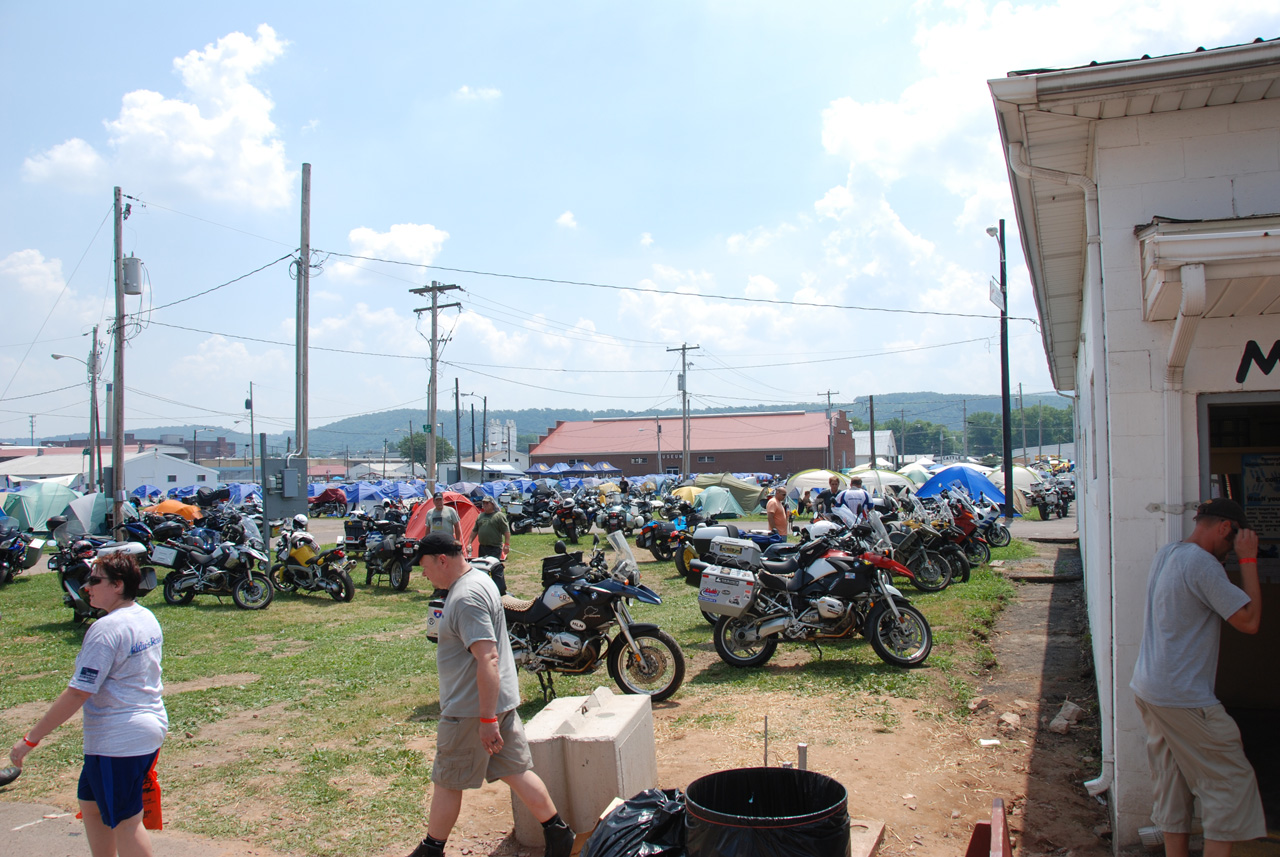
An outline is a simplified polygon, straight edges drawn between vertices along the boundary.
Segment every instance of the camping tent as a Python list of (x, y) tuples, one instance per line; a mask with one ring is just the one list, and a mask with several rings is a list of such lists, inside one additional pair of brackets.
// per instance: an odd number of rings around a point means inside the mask
[(976, 499), (983, 495), (999, 504), (1004, 502), (1003, 492), (984, 475), (968, 467), (958, 465), (941, 470), (917, 490), (917, 496), (924, 498), (938, 495), (942, 490), (958, 486), (964, 489), (971, 497)]
[(145, 512), (150, 512), (158, 515), (177, 514), (193, 524), (197, 517), (202, 517), (201, 511), (195, 506), (172, 499), (166, 499), (155, 505), (141, 510)]
[(744, 514), (742, 506), (738, 503), (734, 495), (726, 488), (719, 486), (709, 486), (698, 495), (694, 504), (695, 509), (705, 516), (739, 517)]
[(66, 513), (69, 519), (73, 518), (79, 521), (83, 528), (83, 532), (94, 535), (103, 535), (108, 533), (106, 519), (109, 503), (107, 494), (98, 492), (74, 499), (68, 504)]
[(856, 476), (860, 478), (865, 489), (881, 496), (886, 496), (891, 488), (906, 488), (913, 491), (916, 489), (916, 484), (902, 474), (889, 470), (880, 469), (874, 470), (867, 469), (853, 471), (849, 476)]
[(14, 518), (18, 521), (19, 528), (24, 531), (35, 528), (35, 520), (32, 514), (30, 498), (24, 496), (18, 491), (4, 494), (3, 501), (3, 511), (4, 515)]
[[(22, 529), (45, 530), (48, 517), (60, 515), (66, 510), (69, 503), (81, 495), (77, 492), (59, 483), (47, 480), (27, 481), (21, 491), (16, 495), (9, 495), (25, 498), (24, 505), (10, 512), (9, 501), (6, 497), (5, 511), (9, 516), (17, 518)], [(22, 519), (26, 514), (26, 522)]]
[[(476, 504), (462, 494), (454, 491), (444, 491), (443, 501), (445, 505), (454, 508), (458, 515), (464, 536), (471, 532), (480, 511)], [(434, 507), (434, 503), (419, 503), (414, 508), (406, 527), (405, 538), (419, 540), (427, 534), (426, 517)]]
[(740, 508), (754, 510), (767, 500), (768, 492), (757, 483), (738, 478), (730, 473), (721, 473), (717, 474), (699, 474), (692, 483), (695, 487), (707, 488), (713, 486), (722, 487), (731, 492)]
[(929, 468), (932, 466), (932, 461), (921, 459), (905, 466), (898, 471), (899, 474), (909, 479), (917, 485), (924, 485), (933, 475)]
[(234, 505), (239, 505), (244, 503), (253, 495), (261, 496), (261, 488), (259, 484), (255, 483), (231, 483), (226, 486), (230, 492), (230, 496), (229, 501)]
[(831, 476), (837, 476), (842, 489), (848, 486), (847, 477), (833, 471), (821, 469), (814, 469), (799, 472), (791, 477), (786, 484), (788, 498), (794, 501), (799, 499), (802, 493), (820, 492), (829, 488), (828, 481)]
[(705, 489), (687, 485), (674, 489), (671, 494), (687, 502), (693, 503), (696, 499), (698, 495), (702, 493)]
[(141, 499), (164, 495), (163, 489), (156, 486), (148, 484), (144, 484), (136, 488), (131, 492), (131, 496)]
[[(1016, 464), (1013, 468), (1013, 483), (1015, 488), (1024, 492), (1029, 492), (1032, 483), (1042, 481), (1042, 476), (1030, 468)], [(1003, 468), (988, 473), (988, 478), (998, 487), (1003, 488), (1005, 481)]]

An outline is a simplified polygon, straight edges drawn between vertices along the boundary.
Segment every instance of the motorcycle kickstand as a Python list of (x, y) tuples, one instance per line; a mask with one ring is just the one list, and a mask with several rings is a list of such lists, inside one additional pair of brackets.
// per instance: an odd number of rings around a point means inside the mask
[(817, 651), (819, 661), (823, 660), (823, 652), (819, 643), (815, 640), (812, 644)]
[(544, 703), (548, 703), (553, 699), (558, 698), (554, 687), (552, 675), (548, 672), (538, 672), (537, 675), (544, 699)]

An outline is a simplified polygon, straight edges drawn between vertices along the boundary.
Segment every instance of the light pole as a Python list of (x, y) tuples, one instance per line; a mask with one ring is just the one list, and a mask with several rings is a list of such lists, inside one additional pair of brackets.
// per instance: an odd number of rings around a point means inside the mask
[(102, 475), (100, 441), (98, 433), (97, 380), (99, 372), (98, 345), (98, 328), (95, 324), (92, 335), (93, 339), (91, 351), (87, 362), (71, 355), (51, 354), (52, 360), (71, 359), (84, 364), (88, 371), (91, 390), (90, 415), (90, 423), (88, 437), (90, 454), (89, 467), (90, 479), (98, 491), (102, 490)]
[(985, 230), (989, 236), (997, 239), (999, 244), (1000, 288), (1001, 385), (1002, 401), (1002, 430), (1004, 485), (1005, 501), (1003, 511), (1006, 523), (1013, 517), (1013, 505), (1012, 498), (1013, 484), (1011, 436), (1011, 407), (1008, 342), (1007, 273), (1005, 231), (1005, 220), (1001, 218), (998, 227), (989, 227)]
[(201, 428), (193, 428), (193, 434), (192, 461), (193, 465), (198, 465), (198, 447), (197, 436), (199, 431), (211, 432), (215, 430), (207, 427)]

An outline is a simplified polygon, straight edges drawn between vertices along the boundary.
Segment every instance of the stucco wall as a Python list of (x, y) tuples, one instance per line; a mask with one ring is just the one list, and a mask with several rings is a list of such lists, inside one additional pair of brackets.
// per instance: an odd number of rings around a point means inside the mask
[[(1143, 322), (1140, 249), (1134, 228), (1159, 216), (1192, 220), (1219, 219), (1276, 213), (1280, 208), (1280, 102), (1214, 107), (1097, 122), (1094, 178), (1098, 182), (1104, 289), (1101, 308), (1088, 299), (1085, 312), (1079, 374), (1082, 415), (1091, 374), (1100, 396), (1102, 369), (1106, 374), (1106, 425), (1094, 427), (1093, 439), (1106, 448), (1107, 470), (1099, 459), (1099, 478), (1082, 510), (1090, 617), (1094, 629), (1105, 626), (1106, 589), (1113, 590), (1114, 637), (1113, 641), (1114, 701), (1102, 699), (1104, 722), (1112, 724), (1116, 764), (1112, 803), (1118, 845), (1136, 841), (1136, 829), (1149, 823), (1150, 795), (1142, 726), (1128, 687), (1140, 642), (1147, 578), (1152, 555), (1167, 539), (1164, 513), (1146, 508), (1165, 501), (1165, 370), (1173, 322)], [(1189, 503), (1200, 497), (1197, 448), (1196, 397), (1197, 393), (1280, 389), (1280, 372), (1253, 372), (1243, 387), (1234, 381), (1244, 344), (1251, 338), (1270, 345), (1277, 337), (1276, 318), (1204, 319), (1197, 330), (1176, 407), (1181, 422), (1182, 500)], [(1106, 657), (1105, 644), (1095, 632), (1095, 656)], [(1182, 532), (1189, 532), (1190, 514), (1182, 515)], [(1106, 527), (1096, 518), (1111, 506)], [(1105, 332), (1105, 367), (1098, 351)]]

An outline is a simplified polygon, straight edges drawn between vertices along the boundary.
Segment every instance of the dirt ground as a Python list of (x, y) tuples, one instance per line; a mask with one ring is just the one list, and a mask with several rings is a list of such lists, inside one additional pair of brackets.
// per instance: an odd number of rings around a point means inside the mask
[[(761, 714), (758, 727), (733, 735), (688, 725), (724, 701), (673, 701), (654, 707), (659, 772), (662, 788), (684, 787), (702, 775), (739, 767), (760, 765), (763, 760), (763, 715), (769, 715), (770, 765), (795, 760), (797, 742), (808, 743), (809, 768), (834, 777), (848, 788), (850, 816), (884, 822), (885, 830), (878, 854), (947, 857), (963, 854), (975, 821), (990, 818), (993, 797), (1004, 798), (1017, 854), (1110, 857), (1106, 807), (1087, 795), (1081, 784), (1100, 771), (1096, 696), (1087, 652), (1079, 554), (1074, 544), (1036, 544), (1040, 556), (1002, 567), (1012, 577), (1054, 576), (1055, 582), (1015, 582), (1017, 595), (1000, 616), (991, 643), (997, 662), (975, 699), (988, 702), (962, 721), (943, 714), (923, 701), (895, 699), (869, 700), (891, 706), (896, 724), (878, 716), (841, 722), (823, 714), (820, 700), (805, 699), (802, 707), (784, 695), (755, 695), (750, 703)], [(509, 791), (499, 784), (468, 795), (448, 849), (449, 855), (537, 855), (541, 849), (523, 849), (507, 833), (512, 827)], [(1084, 717), (1063, 736), (1046, 728), (1067, 699), (1084, 708)], [(1017, 726), (999, 726), (1000, 717), (1016, 714)], [(981, 746), (981, 739), (998, 739), (999, 745)]]

